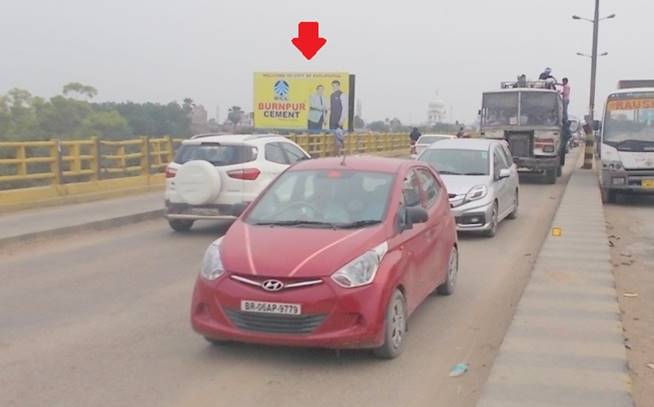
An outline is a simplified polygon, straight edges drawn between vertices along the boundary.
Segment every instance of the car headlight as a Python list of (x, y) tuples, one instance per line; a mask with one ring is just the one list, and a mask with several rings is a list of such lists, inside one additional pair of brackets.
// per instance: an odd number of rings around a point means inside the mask
[(487, 195), (488, 191), (487, 187), (484, 185), (479, 185), (474, 187), (466, 194), (465, 199), (466, 202), (478, 200), (483, 198)]
[(224, 268), (222, 262), (220, 252), (220, 245), (223, 238), (220, 238), (211, 243), (205, 252), (204, 256), (201, 270), (200, 274), (204, 279), (212, 281), (216, 279), (224, 272)]
[(611, 160), (609, 161), (603, 161), (602, 164), (603, 168), (612, 171), (616, 171), (621, 170), (623, 169), (623, 165), (621, 161), (617, 160)]
[(363, 286), (372, 283), (381, 262), (388, 249), (388, 243), (386, 241), (352, 261), (331, 276), (332, 280), (342, 287), (347, 288), (353, 288)]

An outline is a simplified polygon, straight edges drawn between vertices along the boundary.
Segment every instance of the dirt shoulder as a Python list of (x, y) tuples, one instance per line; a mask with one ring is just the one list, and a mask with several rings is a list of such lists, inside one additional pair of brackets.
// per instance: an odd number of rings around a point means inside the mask
[(625, 197), (619, 204), (604, 206), (611, 249), (611, 253), (625, 334), (629, 369), (633, 384), (633, 397), (637, 407), (651, 406), (654, 399), (654, 221), (654, 199), (641, 197)]

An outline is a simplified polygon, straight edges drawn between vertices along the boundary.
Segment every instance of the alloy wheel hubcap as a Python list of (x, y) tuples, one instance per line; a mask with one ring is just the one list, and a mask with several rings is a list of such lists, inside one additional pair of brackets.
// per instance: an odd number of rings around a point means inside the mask
[(391, 326), (391, 341), (394, 347), (397, 348), (399, 347), (402, 341), (404, 335), (405, 327), (405, 321), (403, 305), (400, 300), (395, 300), (392, 311)]
[(457, 251), (453, 250), (451, 255), (450, 256), (448, 275), (448, 282), (450, 286), (450, 287), (454, 286), (457, 275), (458, 269), (458, 260)]

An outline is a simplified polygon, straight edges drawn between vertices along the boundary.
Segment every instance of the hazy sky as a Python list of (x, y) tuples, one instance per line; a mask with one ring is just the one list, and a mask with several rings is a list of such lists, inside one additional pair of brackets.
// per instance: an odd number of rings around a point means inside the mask
[[(437, 89), (448, 106), (453, 106), (455, 119), (472, 122), (479, 108), (482, 91), (496, 88), (501, 80), (512, 80), (520, 72), (534, 78), (545, 66), (551, 66), (556, 77), (568, 76), (573, 88), (571, 112), (578, 115), (587, 109), (590, 59), (574, 55), (579, 51), (591, 53), (591, 23), (571, 20), (572, 13), (592, 18), (594, 0), (457, 0), (345, 1), (271, 0), (263, 1), (231, 0), (0, 0), (0, 94), (13, 87), (25, 88), (38, 95), (51, 96), (59, 92), (63, 84), (74, 80), (99, 88), (98, 100), (168, 102), (189, 96), (206, 107), (212, 117), (218, 104), (224, 120), (228, 105), (240, 105), (247, 111), (252, 110), (252, 72), (257, 71), (345, 71), (357, 74), (357, 97), (362, 102), (364, 120), (397, 117), (406, 123), (426, 120), (426, 106)], [(616, 13), (618, 18), (601, 23), (600, 52), (609, 51), (609, 56), (600, 58), (597, 106), (619, 79), (654, 77), (653, 27), (654, 0), (602, 0), (602, 15)], [(320, 21), (321, 34), (329, 40), (313, 61), (306, 61), (290, 42), (301, 20)]]

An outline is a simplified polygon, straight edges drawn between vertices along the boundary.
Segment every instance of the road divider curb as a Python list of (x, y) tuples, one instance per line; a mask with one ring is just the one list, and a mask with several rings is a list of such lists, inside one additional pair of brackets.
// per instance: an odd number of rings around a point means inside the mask
[(561, 233), (549, 233), (536, 260), (530, 280), (517, 306), (515, 315), (502, 344), (478, 403), (477, 407), (538, 406), (558, 406), (599, 407), (603, 406), (622, 407), (633, 406), (623, 335), (614, 277), (612, 273), (605, 221), (596, 175), (591, 171), (575, 169), (567, 186), (552, 224)]
[(164, 217), (165, 209), (159, 209), (157, 210), (151, 210), (127, 215), (92, 221), (84, 223), (50, 229), (19, 235), (0, 238), (0, 248), (4, 248), (15, 245), (33, 242), (55, 237), (61, 237), (70, 236), (79, 233), (94, 230), (104, 230), (125, 225)]

